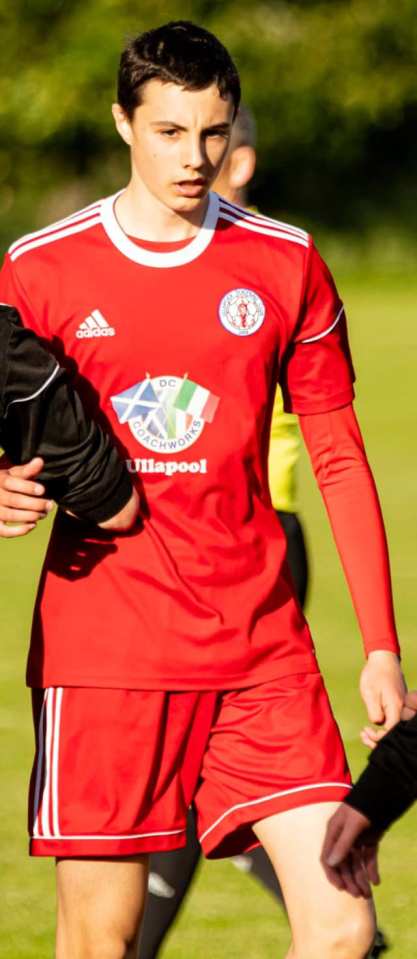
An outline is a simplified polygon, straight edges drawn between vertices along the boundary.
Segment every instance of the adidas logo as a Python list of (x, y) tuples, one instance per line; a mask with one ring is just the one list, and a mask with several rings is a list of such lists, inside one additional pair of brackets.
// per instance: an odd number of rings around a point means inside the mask
[(109, 325), (99, 310), (95, 309), (91, 313), (79, 326), (76, 332), (76, 338), (89, 338), (107, 336), (114, 336), (116, 332), (114, 328)]

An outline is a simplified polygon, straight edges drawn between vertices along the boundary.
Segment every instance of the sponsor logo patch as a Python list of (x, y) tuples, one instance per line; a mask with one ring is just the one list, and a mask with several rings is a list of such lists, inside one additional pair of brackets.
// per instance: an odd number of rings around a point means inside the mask
[(220, 399), (208, 390), (189, 379), (187, 375), (182, 378), (170, 375), (155, 377), (148, 376), (120, 394), (111, 397), (111, 402), (120, 423), (128, 423), (133, 436), (141, 445), (154, 452), (174, 454), (191, 446), (200, 436), (206, 424), (212, 422)]
[(265, 307), (261, 297), (252, 290), (244, 289), (234, 289), (223, 296), (219, 306), (219, 316), (222, 324), (226, 330), (238, 336), (248, 336), (254, 334), (261, 326), (265, 317)]

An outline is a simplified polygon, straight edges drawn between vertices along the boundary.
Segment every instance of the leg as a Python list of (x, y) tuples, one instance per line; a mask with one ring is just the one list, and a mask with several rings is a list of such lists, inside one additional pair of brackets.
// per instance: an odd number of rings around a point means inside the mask
[(146, 855), (122, 859), (57, 859), (57, 888), (58, 910), (56, 959), (135, 959), (140, 925), (146, 894), (148, 866)]
[(266, 818), (253, 825), (254, 832), (262, 843), (272, 862), (279, 878), (285, 901), (294, 942), (286, 959), (365, 959), (372, 945), (375, 933), (375, 919), (372, 901), (354, 898), (345, 892), (340, 892), (328, 882), (319, 860), (327, 821), (336, 807), (336, 803), (322, 803), (292, 809)]
[(195, 813), (191, 807), (187, 821), (187, 845), (183, 849), (152, 854), (150, 860), (150, 872), (148, 894), (140, 941), (139, 959), (155, 959), (161, 946), (173, 923), (191, 884), (201, 853), (201, 849), (196, 837)]
[(282, 511), (276, 511), (285, 534), (287, 542), (287, 550), (286, 557), (294, 583), (297, 597), (302, 608), (304, 608), (308, 586), (309, 575), (308, 560), (303, 530), (300, 522), (296, 514)]
[(267, 890), (276, 898), (281, 905), (283, 904), (283, 897), (277, 877), (271, 862), (261, 845), (241, 856), (235, 857), (232, 860), (233, 864), (239, 869), (253, 877)]

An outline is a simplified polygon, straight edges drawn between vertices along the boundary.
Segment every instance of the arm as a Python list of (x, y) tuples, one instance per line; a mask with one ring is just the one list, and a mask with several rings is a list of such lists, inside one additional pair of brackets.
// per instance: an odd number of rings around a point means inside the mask
[[(1, 412), (0, 435), (2, 446), (14, 464), (30, 463), (0, 472), (0, 520), (4, 521), (23, 520), (23, 530), (12, 535), (21, 535), (36, 523), (36, 507), (30, 500), (43, 495), (44, 490), (66, 510), (108, 529), (124, 531), (132, 527), (138, 512), (138, 496), (125, 469), (109, 439), (85, 414), (80, 399), (69, 383), (65, 372), (31, 332), (22, 327), (17, 312), (9, 307), (1, 307), (0, 339), (1, 343), (3, 379), (1, 386)], [(42, 508), (40, 515), (44, 515), (50, 505), (43, 501)], [(33, 478), (39, 478), (40, 483), (33, 484)], [(1, 533), (11, 529), (3, 526)]]
[[(399, 649), (394, 619), (388, 552), (382, 518), (374, 482), (366, 457), (362, 439), (352, 405), (330, 412), (300, 416), (301, 429), (311, 458), (313, 467), (326, 507), (359, 622), (368, 659), (361, 676), (361, 691), (371, 722), (384, 725), (384, 732), (399, 721), (405, 690), (398, 658)], [(367, 743), (372, 746), (382, 734), (367, 729), (365, 736)]]

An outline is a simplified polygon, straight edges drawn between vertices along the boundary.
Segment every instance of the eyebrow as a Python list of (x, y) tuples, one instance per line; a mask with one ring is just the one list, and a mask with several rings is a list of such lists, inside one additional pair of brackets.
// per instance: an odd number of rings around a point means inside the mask
[[(186, 132), (187, 128), (177, 123), (167, 120), (161, 120), (159, 121), (155, 121), (151, 123), (151, 126), (156, 127), (160, 127), (164, 126)], [(232, 124), (227, 122), (212, 124), (207, 126), (202, 132), (212, 130), (216, 130), (227, 131), (231, 128)]]

